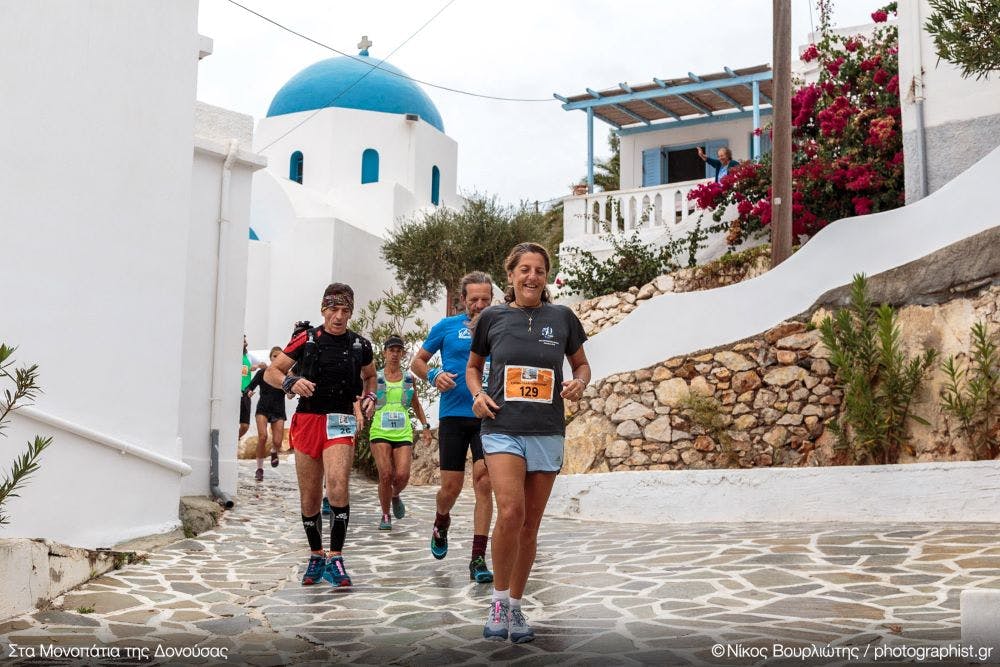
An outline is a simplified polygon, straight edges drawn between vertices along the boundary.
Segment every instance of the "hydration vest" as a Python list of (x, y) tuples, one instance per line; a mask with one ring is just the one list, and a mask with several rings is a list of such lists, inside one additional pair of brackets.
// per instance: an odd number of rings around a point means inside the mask
[[(376, 404), (378, 410), (386, 405), (387, 389), (387, 384), (384, 374), (384, 370), (379, 370), (377, 374), (376, 393), (377, 397)], [(414, 392), (415, 383), (413, 377), (410, 373), (404, 373), (403, 380), (403, 402), (404, 407), (409, 407), (412, 403)]]
[[(320, 373), (321, 367), (320, 352), (316, 339), (322, 329), (322, 325), (307, 330), (302, 356), (296, 367), (298, 374), (307, 379), (314, 382), (322, 381), (322, 378), (317, 377)], [(352, 331), (348, 330), (349, 350), (349, 356), (351, 364), (350, 377), (353, 394), (359, 396), (363, 388), (363, 383), (360, 378), (360, 373), (362, 366), (362, 359), (363, 347), (361, 343), (361, 337)]]

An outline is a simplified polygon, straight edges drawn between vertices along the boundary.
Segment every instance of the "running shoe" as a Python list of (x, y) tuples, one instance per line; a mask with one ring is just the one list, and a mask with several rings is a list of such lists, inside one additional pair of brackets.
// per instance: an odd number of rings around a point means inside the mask
[(488, 568), (484, 556), (477, 556), (471, 560), (469, 565), (470, 575), (470, 579), (479, 583), (489, 583), (493, 581), (493, 574)]
[(342, 556), (332, 556), (327, 559), (323, 577), (335, 587), (350, 587), (352, 583), (344, 565)]
[(264, 473), (263, 468), (257, 468), (255, 474), (255, 481), (258, 482), (262, 482), (264, 477)]
[(327, 498), (325, 496), (322, 501), (322, 515), (329, 515), (332, 513), (332, 509)]
[(380, 522), (378, 528), (380, 530), (391, 530), (392, 528), (391, 519), (389, 514), (383, 514)]
[(405, 517), (406, 509), (405, 504), (399, 496), (392, 497), (392, 508), (393, 514), (396, 519), (402, 519)]
[(434, 525), (430, 545), (430, 549), (434, 558), (439, 560), (444, 558), (447, 554), (448, 549), (447, 530)]
[(318, 582), (323, 577), (326, 566), (326, 560), (323, 555), (313, 554), (310, 558), (304, 575), (302, 581), (302, 585), (312, 585)]
[(483, 637), (488, 640), (502, 641), (507, 639), (509, 634), (509, 602), (502, 600), (492, 600), (487, 620), (483, 632)]
[(519, 606), (510, 608), (509, 613), (509, 637), (512, 643), (524, 643), (532, 641), (536, 638), (533, 628), (528, 624), (526, 617)]
[(272, 468), (278, 467), (279, 463), (279, 456), (277, 450), (272, 450), (270, 454), (270, 464)]

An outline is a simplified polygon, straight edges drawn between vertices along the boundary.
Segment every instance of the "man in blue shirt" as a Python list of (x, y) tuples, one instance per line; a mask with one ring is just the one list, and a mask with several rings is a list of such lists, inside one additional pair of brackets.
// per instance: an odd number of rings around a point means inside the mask
[[(492, 489), (485, 463), (480, 434), (480, 420), (472, 411), (472, 397), (467, 388), (465, 377), (472, 339), (472, 321), (492, 302), (492, 280), (486, 273), (472, 271), (461, 279), (461, 302), (466, 312), (440, 320), (434, 326), (411, 364), (411, 372), (432, 384), (440, 391), (438, 431), (441, 485), (436, 498), (437, 510), (430, 545), (432, 555), (437, 559), (445, 558), (448, 549), (447, 534), (450, 523), (450, 512), (462, 490), (467, 454), (470, 448), (472, 452), (475, 500), (473, 528), (474, 532), (470, 565), (470, 579), (480, 583), (493, 582), (493, 575), (487, 566), (485, 558), (489, 527), (492, 519)], [(438, 351), (441, 356), (441, 368), (430, 369), (428, 363)]]
[(717, 152), (718, 159), (708, 158), (703, 149), (700, 145), (697, 149), (698, 156), (716, 170), (715, 181), (718, 182), (727, 174), (731, 168), (736, 166), (740, 163), (732, 159), (732, 155), (731, 150), (727, 147), (719, 148)]

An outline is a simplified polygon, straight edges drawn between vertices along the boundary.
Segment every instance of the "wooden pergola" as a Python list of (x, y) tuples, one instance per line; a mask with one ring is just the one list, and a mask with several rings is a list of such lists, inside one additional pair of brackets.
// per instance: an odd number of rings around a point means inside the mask
[[(634, 85), (619, 83), (617, 87), (598, 91), (588, 88), (585, 93), (568, 97), (554, 94), (565, 110), (584, 110), (587, 114), (588, 156), (588, 193), (593, 191), (594, 150), (593, 123), (595, 117), (613, 126), (620, 135), (665, 129), (698, 123), (723, 121), (752, 116), (754, 130), (760, 128), (761, 104), (770, 106), (773, 95), (771, 67), (766, 64), (734, 70), (727, 67), (721, 72), (699, 75), (689, 72), (686, 77), (667, 79), (654, 78), (652, 82)], [(754, 159), (760, 157), (760, 138), (755, 135), (753, 143)]]

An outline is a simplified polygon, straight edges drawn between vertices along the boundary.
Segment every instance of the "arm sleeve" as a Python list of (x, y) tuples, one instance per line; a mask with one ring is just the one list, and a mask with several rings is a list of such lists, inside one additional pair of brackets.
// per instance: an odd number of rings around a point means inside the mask
[(707, 158), (706, 161), (710, 166), (717, 170), (721, 168), (721, 163), (718, 159), (712, 158)]
[(266, 369), (259, 369), (254, 376), (247, 388), (247, 391), (253, 390), (259, 386), (270, 386), (264, 383), (263, 376)]
[(300, 360), (307, 337), (307, 331), (303, 331), (293, 337), (286, 347), (284, 348), (283, 353), (297, 362)]
[(423, 350), (427, 351), (431, 356), (440, 351), (443, 342), (444, 334), (444, 320), (441, 320), (432, 327), (426, 339), (421, 346)]
[(485, 358), (490, 356), (490, 347), (489, 332), (492, 322), (493, 314), (488, 307), (479, 316), (478, 320), (475, 325), (471, 346), (471, 351)]
[(566, 354), (571, 355), (578, 351), (587, 339), (587, 336), (581, 322), (574, 312), (567, 307), (565, 307), (567, 326), (567, 339)]

